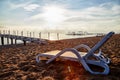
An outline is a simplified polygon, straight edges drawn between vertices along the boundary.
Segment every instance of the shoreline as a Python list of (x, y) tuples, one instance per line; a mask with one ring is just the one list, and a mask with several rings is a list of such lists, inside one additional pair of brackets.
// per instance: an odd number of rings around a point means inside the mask
[[(91, 47), (93, 47), (97, 42), (101, 40), (102, 37), (94, 37), (84, 38), (70, 39), (51, 41), (47, 40), (47, 44), (41, 44), (41, 45), (34, 43), (27, 43), (26, 47), (22, 44), (18, 45), (6, 46), (0, 47), (0, 79), (13, 80), (19, 79), (24, 80), (30, 79), (39, 80), (45, 80), (46, 77), (51, 78), (50, 80), (68, 80), (72, 79), (77, 80), (97, 80), (95, 79), (104, 80), (119, 80), (120, 78), (119, 76), (120, 72), (120, 67), (119, 69), (120, 63), (120, 34), (114, 34), (100, 49), (111, 59), (110, 70), (110, 74), (106, 75), (92, 75), (83, 68), (82, 65), (79, 64), (75, 62), (69, 61), (55, 61), (47, 65), (45, 62), (38, 64), (36, 63), (35, 58), (37, 54), (46, 52), (54, 50), (62, 50), (66, 48), (72, 48), (80, 44), (85, 44)], [(70, 66), (72, 72), (69, 72), (68, 70), (68, 66)], [(80, 51), (87, 51), (84, 49), (80, 49)]]

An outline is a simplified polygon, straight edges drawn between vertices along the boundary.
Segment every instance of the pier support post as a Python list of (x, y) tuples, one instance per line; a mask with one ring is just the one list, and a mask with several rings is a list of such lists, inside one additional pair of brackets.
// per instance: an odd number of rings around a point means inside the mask
[(11, 38), (11, 45), (13, 45), (13, 38)]
[(1, 44), (4, 45), (4, 37), (1, 37)]
[(17, 31), (17, 35), (19, 35), (18, 29)]
[(21, 36), (23, 36), (23, 31), (21, 31)]
[(26, 41), (24, 39), (23, 41), (24, 45), (26, 45)]
[(5, 34), (5, 30), (3, 30), (3, 34)]
[(31, 31), (30, 33), (30, 38), (31, 36)]
[(50, 33), (48, 31), (48, 39), (50, 39)]
[(7, 44), (9, 44), (9, 38), (7, 38)]
[(39, 34), (39, 38), (41, 38), (41, 31)]
[(59, 41), (59, 33), (57, 33), (57, 38)]
[(15, 45), (17, 43), (17, 39), (15, 39)]
[(33, 31), (33, 37), (35, 37), (35, 33)]
[(29, 36), (29, 32), (27, 30), (27, 38)]
[(10, 30), (9, 29), (8, 34), (10, 34)]

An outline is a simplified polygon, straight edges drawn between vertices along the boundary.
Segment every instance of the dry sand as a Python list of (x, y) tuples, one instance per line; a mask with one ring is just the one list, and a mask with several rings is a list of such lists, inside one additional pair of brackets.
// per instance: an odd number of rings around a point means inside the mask
[[(86, 72), (82, 65), (76, 62), (68, 61), (69, 60), (64, 61), (60, 60), (61, 61), (55, 61), (49, 64), (45, 64), (45, 61), (44, 61), (40, 63), (36, 63), (35, 58), (37, 54), (42, 53), (53, 50), (61, 50), (65, 48), (71, 48), (77, 45), (81, 44), (85, 44), (91, 47), (92, 47), (103, 37), (97, 37), (85, 38), (71, 39), (55, 41), (47, 41), (47, 44), (41, 44), (41, 45), (34, 43), (28, 43), (25, 47), (23, 44), (8, 46), (0, 46), (0, 80), (120, 80), (120, 58), (120, 34), (115, 34), (117, 35), (112, 36), (101, 48), (104, 53), (111, 59), (111, 63), (109, 64), (110, 68), (110, 73), (107, 75), (93, 75), (88, 72)], [(80, 49), (80, 51), (85, 51), (84, 49)], [(69, 69), (70, 67), (70, 71)]]

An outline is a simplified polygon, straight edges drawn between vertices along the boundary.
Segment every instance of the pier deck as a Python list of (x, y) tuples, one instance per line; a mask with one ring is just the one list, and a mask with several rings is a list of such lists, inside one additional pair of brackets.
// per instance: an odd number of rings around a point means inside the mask
[(1, 44), (4, 45), (4, 38), (7, 38), (7, 43), (9, 43), (9, 39), (11, 39), (11, 44), (13, 44), (13, 40), (14, 38), (15, 42), (16, 45), (16, 41), (19, 40), (23, 41), (23, 42), (25, 46), (27, 41), (30, 42), (35, 42), (40, 44), (43, 43), (44, 44), (45, 43), (45, 39), (37, 38), (30, 37), (22, 36), (15, 35), (7, 34), (0, 34), (1, 40)]

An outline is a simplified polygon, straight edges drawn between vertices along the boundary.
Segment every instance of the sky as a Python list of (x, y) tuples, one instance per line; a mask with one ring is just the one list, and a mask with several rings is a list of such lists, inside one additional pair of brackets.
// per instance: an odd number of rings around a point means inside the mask
[(41, 29), (45, 30), (45, 29), (49, 30), (53, 30), (78, 31), (98, 32), (107, 32), (111, 31), (120, 32), (120, 0), (0, 0), (0, 25), (5, 26), (13, 26), (17, 28), (18, 27), (25, 27), (29, 29), (30, 28)]

